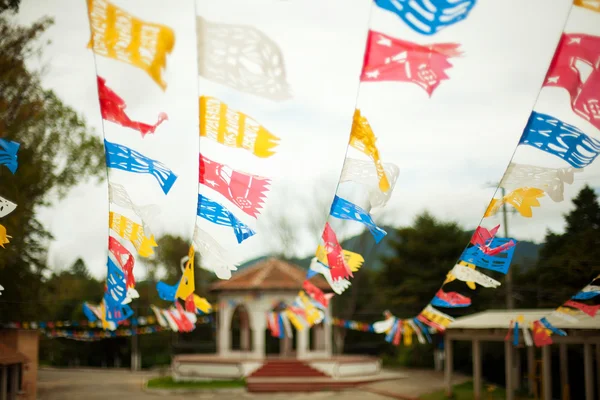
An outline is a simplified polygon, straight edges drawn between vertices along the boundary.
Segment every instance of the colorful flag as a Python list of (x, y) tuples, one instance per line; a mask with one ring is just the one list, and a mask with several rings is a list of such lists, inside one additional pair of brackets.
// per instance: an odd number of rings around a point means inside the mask
[[(311, 262), (307, 275), (307, 279), (309, 279), (313, 276), (317, 274), (322, 274), (325, 278), (332, 289), (338, 295), (343, 293), (347, 289), (351, 286), (351, 282), (346, 279), (340, 278), (334, 280), (331, 274), (331, 270), (326, 264), (319, 261), (317, 257), (314, 257)], [(328, 254), (325, 254), (326, 259)]]
[(547, 345), (551, 345), (553, 342), (550, 336), (547, 331), (542, 325), (539, 321), (533, 321), (533, 340), (536, 347), (542, 347)]
[(449, 26), (457, 23), (468, 17), (469, 13), (476, 4), (476, 0), (375, 0), (376, 4), (383, 9), (393, 12), (401, 18), (410, 28), (419, 33), (426, 35), (432, 35)]
[(332, 278), (335, 281), (339, 279), (344, 279), (353, 276), (352, 272), (345, 262), (343, 255), (343, 250), (337, 239), (337, 237), (334, 231), (327, 221), (322, 234), (322, 238), (326, 252), (328, 264)]
[(5, 248), (4, 245), (10, 243), (9, 239), (13, 237), (7, 234), (6, 228), (2, 225), (0, 223), (0, 247)]
[(372, 213), (382, 209), (387, 203), (392, 193), (399, 174), (399, 170), (398, 166), (392, 163), (384, 163), (382, 164), (389, 188), (386, 192), (382, 191), (378, 181), (379, 175), (377, 167), (374, 163), (367, 161), (355, 159), (346, 157), (339, 183), (350, 181), (366, 186), (368, 188), (369, 198)]
[[(565, 88), (570, 94), (573, 111), (600, 130), (600, 36), (570, 33), (572, 34), (563, 34), (557, 50), (546, 77), (545, 86)], [(578, 61), (586, 64), (592, 68), (591, 72), (587, 78), (582, 77), (577, 66)]]
[[(346, 264), (353, 273), (359, 270), (364, 262), (363, 256), (357, 253), (346, 250), (342, 250), (343, 257)], [(318, 245), (316, 253), (317, 259), (319, 262), (326, 266), (329, 266), (327, 258), (327, 251), (322, 245)]]
[(205, 185), (221, 194), (247, 214), (256, 218), (264, 202), (271, 180), (267, 178), (262, 177), (235, 170), (228, 166), (211, 160), (201, 154), (199, 164), (200, 165), (199, 182)]
[(437, 307), (450, 308), (467, 307), (471, 305), (471, 299), (456, 292), (444, 292), (441, 288), (436, 294), (434, 298), (431, 302), (432, 305)]
[(572, 299), (577, 300), (587, 300), (597, 296), (600, 295), (600, 286), (594, 285), (587, 285), (587, 286), (582, 289), (582, 290), (572, 297)]
[(109, 236), (109, 252), (116, 258), (117, 264), (121, 269), (125, 275), (126, 287), (129, 288), (133, 288), (135, 285), (135, 278), (133, 274), (134, 262), (135, 261), (133, 255), (116, 239), (112, 236)]
[(230, 211), (222, 205), (209, 199), (201, 194), (198, 194), (198, 203), (197, 214), (198, 216), (218, 225), (232, 227), (238, 243), (242, 243), (242, 242), (257, 233), (241, 221)]
[(519, 143), (523, 145), (530, 145), (548, 153), (562, 158), (572, 166), (576, 168), (582, 168), (587, 166), (592, 163), (600, 152), (600, 141), (588, 136), (576, 127), (551, 116), (533, 111)]
[(475, 265), (478, 267), (491, 270), (505, 274), (507, 273), (514, 254), (515, 248), (513, 240), (509, 238), (494, 238), (491, 242), (490, 247), (494, 247), (495, 249), (504, 248), (504, 251), (498, 252), (494, 252), (494, 254), (487, 254), (478, 246), (472, 246), (464, 250), (459, 259)]
[(453, 65), (447, 60), (451, 57), (457, 57), (462, 54), (458, 49), (460, 45), (455, 43), (442, 43), (427, 45), (423, 45), (395, 38), (382, 33), (370, 30), (368, 36), (368, 42), (360, 81), (402, 81), (415, 83), (422, 88), (431, 96), (436, 88), (445, 80), (450, 79), (445, 71)]
[(0, 218), (5, 217), (5, 216), (10, 214), (11, 213), (16, 209), (17, 205), (17, 204), (10, 201), (0, 196)]
[(144, 173), (154, 175), (164, 193), (167, 194), (177, 179), (177, 176), (167, 167), (158, 161), (151, 159), (132, 149), (123, 145), (109, 142), (105, 140), (106, 161), (107, 167), (135, 173)]
[(332, 216), (340, 219), (357, 221), (365, 225), (374, 237), (376, 243), (379, 243), (387, 234), (387, 232), (376, 225), (369, 213), (358, 206), (336, 195), (332, 204), (330, 214)]
[(213, 238), (196, 225), (195, 227), (193, 239), (194, 246), (201, 255), (201, 264), (203, 268), (213, 271), (219, 279), (230, 279), (232, 271), (237, 271), (237, 263), (231, 260), (228, 252)]
[(445, 283), (451, 282), (455, 279), (465, 282), (473, 282), (483, 287), (490, 287), (495, 288), (500, 286), (500, 282), (472, 268), (463, 265), (457, 264), (453, 268), (449, 273)]
[(549, 168), (515, 163), (511, 162), (505, 173), (499, 186), (510, 191), (523, 187), (531, 187), (541, 189), (555, 202), (562, 202), (564, 199), (564, 183), (572, 184), (574, 180), (574, 173), (578, 173), (583, 172), (583, 168), (579, 169), (571, 168)]
[(539, 198), (544, 196), (544, 191), (536, 188), (523, 187), (512, 191), (501, 199), (492, 199), (484, 215), (485, 218), (495, 215), (502, 205), (504, 203), (510, 204), (519, 212), (521, 216), (530, 218), (532, 215), (532, 207), (540, 207)]
[(552, 332), (552, 333), (557, 334), (561, 336), (567, 336), (566, 332), (553, 326), (553, 325), (544, 317), (540, 319), (540, 323), (543, 324), (544, 327)]
[(291, 91), (287, 82), (283, 56), (277, 44), (265, 34), (252, 26), (211, 22), (197, 16), (198, 74), (205, 78), (240, 91), (277, 101), (291, 99)]
[(328, 307), (329, 301), (332, 295), (330, 294), (326, 295), (323, 291), (313, 284), (307, 279), (303, 283), (303, 289), (316, 301), (321, 304), (325, 307)]
[(166, 56), (172, 51), (175, 41), (175, 35), (172, 29), (164, 25), (146, 22), (134, 17), (122, 9), (105, 0), (88, 0), (88, 13), (91, 30), (91, 39), (88, 46), (92, 48), (95, 54), (127, 63), (146, 71), (155, 82), (165, 91), (167, 85), (162, 78), (162, 71), (166, 66)]
[(589, 9), (593, 11), (600, 12), (600, 0), (574, 0), (574, 5)]
[(161, 112), (158, 117), (158, 121), (153, 125), (141, 122), (131, 120), (125, 112), (127, 106), (124, 100), (106, 85), (105, 79), (98, 76), (97, 81), (101, 114), (103, 119), (112, 122), (116, 123), (122, 126), (136, 130), (142, 134), (142, 137), (149, 133), (154, 133), (157, 127), (164, 121), (168, 119), (167, 113)]
[(18, 162), (17, 153), (20, 147), (19, 143), (0, 138), (0, 165), (4, 165), (10, 170), (13, 175), (15, 174), (18, 168)]
[(153, 248), (158, 246), (153, 235), (146, 237), (142, 226), (132, 221), (123, 215), (110, 211), (109, 214), (109, 228), (113, 230), (117, 234), (124, 239), (129, 240), (136, 249), (141, 257), (149, 257), (154, 254)]
[(139, 206), (134, 203), (133, 202), (124, 186), (113, 182), (108, 182), (109, 202), (118, 206), (121, 207), (132, 210), (140, 219), (142, 223), (145, 232), (149, 233), (151, 231), (148, 222), (161, 212), (161, 209), (156, 204)]
[(591, 317), (595, 317), (597, 312), (600, 310), (600, 305), (589, 305), (575, 301), (571, 300), (569, 300), (563, 304), (566, 306), (574, 308), (579, 310), (583, 312)]

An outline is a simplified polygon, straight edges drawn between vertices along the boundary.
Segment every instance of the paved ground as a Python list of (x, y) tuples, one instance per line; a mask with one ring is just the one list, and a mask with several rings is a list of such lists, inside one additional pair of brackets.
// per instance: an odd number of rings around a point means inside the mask
[[(162, 397), (174, 400), (189, 400), (204, 399), (227, 400), (258, 399), (273, 400), (387, 400), (395, 398), (399, 395), (404, 395), (406, 399), (443, 388), (443, 375), (432, 371), (414, 370), (401, 370), (408, 378), (391, 381), (381, 382), (368, 385), (362, 389), (356, 389), (339, 392), (329, 392), (298, 394), (289, 393), (283, 394), (252, 394), (241, 391), (235, 392), (184, 393), (178, 394), (152, 393), (145, 392), (142, 388), (145, 381), (150, 378), (157, 376), (157, 372), (138, 372), (134, 373), (127, 370), (103, 369), (80, 369), (76, 370), (46, 369), (40, 369), (38, 380), (38, 400), (118, 400), (122, 399), (133, 400), (155, 400)], [(463, 382), (464, 378), (457, 377), (456, 383)]]

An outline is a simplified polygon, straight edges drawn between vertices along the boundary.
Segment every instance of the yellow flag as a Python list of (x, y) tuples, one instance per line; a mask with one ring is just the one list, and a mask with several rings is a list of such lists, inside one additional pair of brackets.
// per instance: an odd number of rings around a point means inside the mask
[(311, 326), (315, 325), (320, 318), (320, 314), (318, 310), (310, 301), (304, 292), (305, 291), (300, 291), (299, 296), (302, 302), (305, 311), (307, 323)]
[(185, 300), (195, 291), (194, 268), (194, 260), (195, 252), (194, 247), (195, 246), (191, 245), (188, 252), (188, 259), (185, 265), (182, 277), (181, 278), (176, 293), (176, 297), (180, 299)]
[(11, 237), (13, 236), (7, 235), (6, 228), (2, 225), (0, 223), (0, 247), (5, 248), (4, 245), (10, 243), (9, 238), (13, 238)]
[(437, 310), (430, 306), (427, 306), (421, 313), (426, 319), (443, 327), (443, 328), (447, 328), (453, 320), (451, 317)]
[(236, 148), (242, 148), (261, 158), (267, 158), (275, 154), (274, 149), (278, 144), (279, 138), (260, 125), (257, 121), (243, 113), (231, 109), (224, 103), (214, 97), (201, 96), (199, 101), (200, 111), (200, 136), (206, 137), (216, 141), (226, 146)]
[[(343, 250), (342, 252), (344, 260), (346, 264), (350, 268), (352, 272), (356, 272), (360, 269), (364, 262), (363, 256), (358, 253), (353, 252), (348, 250)], [(327, 259), (327, 253), (325, 249), (322, 245), (318, 245), (316, 253), (317, 260), (323, 264), (329, 266)]]
[(412, 339), (413, 330), (411, 326), (407, 321), (403, 321), (403, 342), (405, 346), (410, 346), (412, 345), (413, 337)]
[(349, 144), (353, 147), (367, 155), (374, 161), (379, 181), (379, 187), (382, 192), (387, 192), (390, 188), (390, 184), (381, 161), (378, 149), (376, 145), (376, 138), (366, 118), (360, 115), (360, 110), (356, 109), (354, 114), (350, 140)]
[(175, 41), (175, 35), (172, 29), (163, 25), (142, 21), (106, 0), (88, 0), (88, 13), (91, 30), (91, 39), (87, 47), (92, 48), (95, 54), (131, 64), (147, 72), (154, 81), (165, 91), (167, 85), (162, 78), (162, 71), (166, 66), (166, 55), (172, 51)]
[(194, 303), (196, 308), (201, 310), (203, 313), (207, 314), (211, 312), (212, 310), (212, 306), (206, 299), (201, 297), (194, 293), (193, 297)]
[(305, 329), (305, 325), (301, 323), (298, 317), (295, 313), (288, 309), (287, 310), (286, 308), (285, 313), (290, 322), (293, 324), (297, 331), (301, 331)]
[(116, 232), (120, 236), (125, 239), (130, 241), (137, 250), (139, 255), (143, 257), (148, 257), (155, 253), (154, 252), (153, 248), (158, 246), (153, 235), (146, 237), (142, 226), (119, 214), (111, 211), (109, 214), (109, 228)]
[(589, 9), (593, 11), (600, 12), (600, 0), (574, 0), (574, 5)]
[(532, 207), (539, 207), (540, 205), (538, 198), (543, 197), (545, 193), (543, 190), (535, 188), (523, 187), (524, 188), (519, 188), (509, 193), (501, 199), (492, 199), (484, 215), (484, 218), (495, 215), (504, 202), (511, 205), (524, 217), (532, 217)]

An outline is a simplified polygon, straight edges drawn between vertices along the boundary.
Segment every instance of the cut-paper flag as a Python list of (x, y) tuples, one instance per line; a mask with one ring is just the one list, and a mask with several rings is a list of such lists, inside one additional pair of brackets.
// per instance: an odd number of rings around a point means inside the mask
[(311, 277), (318, 273), (324, 276), (327, 281), (334, 292), (339, 295), (343, 293), (347, 289), (351, 286), (351, 282), (346, 279), (341, 278), (334, 280), (332, 277), (330, 268), (329, 268), (319, 261), (315, 256), (311, 261), (309, 272), (307, 275), (307, 279)]
[(332, 204), (330, 212), (330, 215), (336, 218), (355, 221), (364, 224), (372, 234), (376, 243), (379, 243), (387, 234), (387, 232), (381, 228), (377, 226), (368, 212), (356, 205), (336, 195)]
[(278, 145), (279, 138), (270, 132), (252, 118), (241, 112), (231, 109), (224, 103), (214, 97), (201, 96), (199, 100), (200, 114), (200, 136), (208, 138), (228, 147), (244, 149), (261, 158), (267, 158), (275, 154), (274, 148)]
[(157, 205), (147, 205), (139, 206), (134, 203), (133, 202), (124, 186), (113, 182), (108, 182), (109, 192), (109, 202), (118, 206), (121, 207), (132, 210), (141, 220), (145, 232), (149, 233), (151, 230), (148, 225), (149, 222), (162, 211)]
[(365, 82), (382, 81), (401, 81), (414, 83), (422, 88), (431, 96), (436, 88), (445, 80), (450, 79), (445, 71), (453, 66), (448, 60), (451, 57), (461, 56), (460, 45), (456, 43), (439, 43), (427, 45), (423, 45), (395, 38), (382, 33), (370, 30), (368, 36), (368, 40), (361, 77), (361, 81)]
[(0, 138), (0, 165), (4, 165), (10, 170), (12, 174), (15, 174), (18, 168), (18, 158), (17, 154), (20, 147), (19, 143)]
[(574, 5), (581, 7), (586, 8), (593, 11), (598, 12), (600, 13), (600, 0), (574, 0)]
[(366, 117), (362, 116), (359, 109), (355, 109), (349, 144), (369, 157), (373, 160), (379, 181), (379, 189), (384, 192), (390, 191), (391, 186), (385, 171), (384, 166), (380, 158), (379, 151), (376, 144), (376, 138)]
[(456, 292), (444, 292), (441, 288), (436, 294), (434, 298), (430, 303), (434, 306), (446, 308), (452, 308), (467, 307), (471, 305), (471, 299)]
[(468, 17), (469, 13), (476, 4), (476, 0), (375, 0), (376, 5), (384, 9), (393, 12), (405, 22), (410, 28), (419, 33), (426, 35), (432, 35), (449, 26), (457, 23)]
[(133, 274), (133, 270), (135, 262), (133, 255), (115, 238), (113, 236), (109, 236), (109, 257), (111, 253), (115, 257), (117, 264), (121, 269), (125, 276), (126, 288), (133, 288), (135, 285), (135, 279)]
[(484, 254), (492, 256), (506, 251), (510, 248), (516, 246), (515, 240), (508, 238), (506, 240), (496, 241), (495, 245), (493, 241), (501, 225), (498, 225), (490, 230), (482, 226), (478, 226), (471, 238), (470, 243), (478, 247)]
[(9, 243), (11, 242), (7, 239), (11, 239), (13, 237), (7, 234), (6, 228), (2, 225), (0, 223), (0, 247), (5, 248), (4, 245)]
[(110, 58), (130, 64), (143, 70), (165, 91), (167, 85), (162, 76), (163, 70), (166, 66), (166, 56), (172, 51), (175, 41), (175, 35), (172, 29), (164, 25), (142, 21), (106, 0), (88, 0), (88, 13), (91, 30), (91, 37), (88, 47), (92, 48), (95, 54)]
[(600, 310), (600, 305), (589, 305), (572, 300), (569, 300), (563, 304), (566, 306), (574, 308), (579, 310), (583, 312), (591, 317), (595, 317), (597, 312)]
[(158, 161), (151, 159), (128, 147), (120, 144), (109, 142), (105, 139), (106, 162), (108, 168), (118, 169), (129, 172), (150, 174), (155, 177), (164, 193), (167, 195), (178, 177), (167, 167)]
[(513, 240), (509, 238), (494, 238), (491, 242), (490, 248), (491, 247), (499, 248), (511, 243), (514, 245), (507, 246), (505, 250), (492, 255), (484, 253), (479, 246), (472, 246), (464, 250), (464, 251), (459, 259), (475, 265), (478, 267), (491, 270), (505, 274), (507, 273), (514, 254), (515, 248)]
[(7, 216), (15, 210), (17, 206), (17, 204), (10, 201), (0, 196), (0, 218)]
[(152, 234), (149, 238), (146, 236), (142, 226), (132, 221), (126, 217), (112, 211), (109, 214), (109, 228), (111, 229), (121, 237), (131, 242), (138, 252), (141, 257), (149, 257), (154, 254), (153, 248), (158, 246)]
[(597, 296), (600, 295), (600, 286), (594, 285), (587, 285), (587, 286), (582, 289), (582, 290), (572, 297), (572, 299), (577, 300), (587, 300)]
[(572, 184), (574, 180), (574, 173), (578, 173), (583, 172), (583, 169), (567, 168), (549, 168), (515, 163), (511, 162), (505, 173), (499, 186), (510, 191), (523, 187), (529, 187), (541, 189), (555, 202), (560, 202), (564, 200), (564, 184)]
[(448, 274), (447, 278), (446, 283), (451, 281), (455, 279), (465, 282), (474, 282), (479, 285), (483, 287), (494, 288), (500, 286), (500, 282), (476, 270), (463, 265), (457, 264), (453, 268)]
[[(573, 33), (563, 34), (546, 77), (545, 86), (565, 88), (569, 93), (571, 98), (571, 105), (574, 112), (600, 130), (600, 36)], [(591, 68), (591, 72), (585, 79), (577, 67), (578, 61)]]
[(547, 329), (551, 331), (552, 333), (557, 334), (561, 336), (567, 336), (566, 332), (553, 326), (545, 317), (544, 317), (540, 319), (540, 323)]
[(195, 227), (193, 239), (194, 246), (201, 255), (201, 265), (206, 269), (213, 271), (219, 279), (230, 279), (232, 271), (237, 271), (237, 263), (233, 262), (229, 257), (229, 253), (213, 238), (196, 225)]
[(325, 307), (328, 307), (329, 301), (333, 294), (326, 294), (320, 289), (308, 280), (303, 281), (303, 289), (316, 301), (321, 304)]
[(354, 159), (349, 157), (345, 160), (340, 180), (340, 183), (351, 181), (368, 187), (369, 199), (372, 214), (384, 208), (390, 198), (399, 174), (399, 170), (398, 166), (392, 163), (383, 163), (383, 168), (388, 183), (389, 189), (385, 192), (380, 189), (379, 178), (379, 173), (374, 163), (369, 161)]
[(270, 179), (235, 170), (227, 165), (211, 160), (200, 154), (199, 169), (199, 182), (216, 191), (225, 197), (244, 212), (253, 217), (257, 217), (264, 203), (271, 181)]
[(335, 232), (331, 227), (327, 221), (322, 234), (322, 238), (326, 252), (327, 259), (331, 274), (333, 280), (344, 279), (353, 276), (352, 272), (346, 263), (343, 256), (343, 250), (337, 239)]
[(120, 97), (111, 89), (107, 86), (104, 78), (97, 76), (97, 82), (101, 114), (103, 119), (125, 127), (133, 129), (141, 133), (142, 137), (149, 133), (154, 133), (157, 127), (164, 121), (168, 119), (167, 113), (161, 112), (158, 116), (158, 121), (154, 124), (149, 124), (131, 120), (125, 111), (127, 106), (124, 100)]
[(291, 98), (291, 91), (287, 82), (284, 61), (280, 48), (274, 41), (261, 31), (252, 26), (212, 22), (198, 16), (196, 21), (198, 54), (198, 74), (207, 79), (243, 92), (277, 101), (281, 101)]
[[(343, 257), (346, 264), (352, 272), (358, 271), (362, 266), (364, 262), (363, 256), (358, 253), (353, 252), (348, 250), (342, 250)], [(327, 256), (327, 251), (322, 245), (318, 245), (317, 249), (316, 254), (318, 261), (326, 266), (329, 266)]]
[(545, 329), (539, 321), (533, 321), (533, 341), (536, 347), (541, 347), (553, 344), (553, 342), (550, 335), (548, 334), (547, 329)]
[(417, 319), (427, 325), (436, 329), (441, 332), (445, 331), (445, 329), (455, 320), (452, 317), (436, 309), (430, 305), (427, 305), (425, 309), (417, 316)]
[(523, 217), (532, 217), (532, 207), (540, 207), (539, 198), (544, 196), (544, 191), (540, 189), (527, 187), (523, 187), (515, 190), (509, 193), (501, 199), (492, 199), (484, 215), (485, 218), (495, 215), (502, 205), (504, 203), (512, 205)]
[(221, 226), (227, 226), (232, 228), (236, 237), (238, 243), (241, 243), (245, 240), (253, 236), (256, 232), (241, 221), (230, 211), (222, 205), (209, 199), (201, 194), (198, 194), (198, 200), (197, 215), (202, 218)]
[(566, 123), (552, 116), (533, 111), (527, 125), (521, 138), (519, 144), (529, 145), (561, 158), (576, 168), (582, 168), (587, 166), (593, 162), (600, 152), (600, 141), (588, 136), (575, 126)]

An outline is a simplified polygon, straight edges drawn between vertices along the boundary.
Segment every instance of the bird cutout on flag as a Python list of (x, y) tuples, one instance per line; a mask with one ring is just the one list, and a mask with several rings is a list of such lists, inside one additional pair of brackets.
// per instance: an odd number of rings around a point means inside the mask
[(455, 24), (467, 18), (470, 12), (476, 3), (476, 0), (375, 0), (376, 5), (383, 9), (393, 12), (405, 22), (410, 28), (419, 33), (426, 35), (433, 35), (445, 28)]
[(552, 311), (551, 315), (555, 317), (563, 320), (570, 323), (575, 323), (579, 322), (578, 316), (583, 312), (577, 309), (568, 308), (568, 307), (561, 306), (556, 309)]
[(318, 273), (324, 276), (326, 280), (334, 292), (339, 295), (343, 293), (347, 289), (351, 286), (351, 282), (346, 279), (341, 278), (334, 280), (331, 274), (331, 269), (324, 264), (318, 261), (317, 257), (313, 257), (311, 261), (307, 278), (311, 277)]
[(467, 307), (471, 305), (471, 299), (456, 292), (444, 292), (441, 288), (436, 294), (434, 298), (431, 302), (432, 306), (447, 308), (458, 308)]
[[(600, 130), (600, 36), (573, 33), (567, 34), (563, 33), (553, 60), (547, 74), (544, 86), (563, 88), (569, 92), (573, 111)], [(577, 67), (578, 62), (585, 64), (587, 68), (591, 68), (591, 72), (585, 79)]]
[(495, 246), (495, 249), (502, 248), (506, 248), (503, 252), (493, 252), (493, 255), (486, 254), (477, 246), (473, 246), (465, 249), (460, 257), (460, 260), (478, 267), (487, 269), (506, 274), (510, 266), (514, 254), (515, 248), (513, 244), (507, 248), (505, 246), (511, 243), (513, 239), (505, 238), (494, 238), (491, 243), (491, 246)]
[(462, 55), (459, 49), (460, 44), (454, 43), (439, 43), (427, 45), (423, 45), (395, 38), (376, 31), (370, 30), (368, 36), (361, 79), (362, 82), (384, 81), (397, 81), (412, 82), (424, 89), (431, 98), (435, 89), (445, 80), (450, 79), (445, 71), (453, 66), (448, 60), (451, 57), (458, 57)]
[(143, 227), (139, 224), (132, 221), (128, 218), (120, 214), (110, 211), (109, 214), (109, 227), (122, 238), (131, 242), (141, 257), (149, 257), (154, 254), (153, 248), (158, 246), (153, 235), (146, 237)]
[(18, 158), (17, 154), (20, 147), (19, 143), (0, 138), (0, 165), (4, 165), (10, 170), (13, 175), (15, 174), (18, 168)]
[(492, 199), (484, 215), (484, 218), (490, 217), (495, 215), (502, 205), (504, 203), (512, 205), (520, 214), (521, 216), (529, 218), (532, 217), (532, 207), (539, 207), (540, 205), (538, 198), (543, 197), (545, 193), (540, 189), (527, 187), (523, 187), (515, 190), (509, 193), (501, 199)]
[(228, 24), (209, 21), (201, 17), (197, 17), (198, 74), (207, 79), (243, 92), (275, 101), (283, 101), (292, 97), (291, 90), (286, 80), (286, 74), (283, 56), (279, 46), (263, 32), (249, 25)]
[(194, 246), (201, 255), (201, 263), (204, 268), (214, 272), (219, 279), (230, 279), (232, 271), (237, 271), (237, 263), (230, 260), (228, 252), (213, 238), (196, 225), (194, 231), (193, 242)]
[(17, 206), (17, 204), (6, 199), (0, 196), (0, 218), (7, 216), (15, 210)]
[(160, 162), (147, 157), (136, 151), (126, 146), (104, 140), (106, 155), (106, 159), (107, 167), (134, 173), (144, 173), (154, 175), (164, 193), (168, 194), (178, 177), (174, 172)]
[(12, 236), (8, 235), (5, 227), (1, 224), (0, 225), (0, 247), (5, 248), (5, 246), (3, 245), (10, 243), (9, 239), (12, 239)]
[(470, 241), (470, 243), (474, 245), (486, 255), (492, 256), (506, 251), (516, 245), (515, 240), (508, 238), (504, 239), (500, 242), (493, 243), (496, 235), (499, 229), (500, 225), (498, 225), (490, 230), (481, 226), (477, 227)]
[(226, 198), (247, 214), (255, 218), (258, 216), (265, 200), (271, 180), (267, 178), (250, 174), (232, 169), (230, 166), (213, 161), (200, 154), (199, 167), (199, 182), (216, 191)]
[(362, 223), (366, 226), (373, 236), (376, 243), (379, 243), (387, 234), (387, 232), (377, 226), (368, 212), (360, 207), (336, 195), (335, 196), (330, 211), (330, 215), (336, 218), (346, 220), (350, 220)]
[(261, 158), (268, 158), (275, 154), (274, 148), (278, 145), (280, 138), (274, 135), (266, 129), (255, 120), (244, 113), (231, 109), (224, 103), (213, 97), (201, 96), (199, 100), (200, 108), (200, 136), (208, 138), (228, 147), (244, 149)]
[(198, 198), (197, 215), (202, 218), (221, 226), (228, 226), (232, 228), (236, 237), (238, 243), (240, 243), (256, 234), (257, 233), (240, 220), (230, 211), (224, 206), (207, 198), (201, 194), (198, 194)]
[(167, 85), (162, 76), (162, 72), (166, 67), (167, 54), (172, 52), (175, 42), (175, 35), (172, 29), (164, 25), (144, 21), (135, 17), (106, 0), (87, 0), (91, 37), (88, 46), (95, 54), (130, 64), (143, 70), (165, 91)]
[(600, 141), (588, 136), (576, 127), (551, 116), (533, 111), (521, 138), (519, 144), (532, 146), (543, 151), (561, 158), (575, 168), (582, 168), (587, 166), (593, 162), (600, 152)]
[(445, 329), (455, 320), (452, 317), (436, 309), (430, 305), (427, 305), (425, 309), (417, 316), (417, 319), (427, 325), (432, 327), (441, 332), (445, 331)]
[(589, 305), (579, 302), (573, 300), (569, 300), (563, 304), (565, 306), (580, 310), (591, 317), (595, 317), (597, 313), (600, 309), (600, 305)]
[(585, 8), (600, 13), (600, 0), (574, 0), (574, 5), (577, 6)]
[(572, 297), (573, 300), (588, 300), (597, 296), (600, 295), (600, 286), (594, 285), (587, 285), (587, 286), (582, 289), (582, 290)]
[[(358, 271), (362, 266), (364, 262), (363, 256), (358, 253), (353, 252), (348, 250), (342, 250), (342, 254), (345, 262), (352, 272)], [(327, 256), (327, 251), (322, 245), (318, 245), (316, 253), (317, 259), (319, 262), (328, 267), (329, 267)]]
[(125, 101), (106, 85), (106, 80), (98, 75), (97, 80), (99, 99), (101, 114), (103, 119), (125, 127), (133, 129), (141, 133), (142, 137), (149, 133), (154, 133), (157, 127), (168, 118), (167, 114), (163, 112), (159, 113), (157, 122), (154, 124), (149, 124), (131, 120), (124, 110), (127, 108)]
[(115, 258), (119, 267), (125, 276), (125, 281), (127, 289), (132, 289), (135, 285), (135, 280), (134, 276), (133, 271), (135, 260), (133, 256), (128, 249), (123, 246), (117, 239), (112, 236), (109, 236), (109, 257), (111, 253)]
[[(446, 280), (444, 284), (448, 283), (457, 279), (464, 282), (470, 282), (475, 283), (483, 287), (494, 288), (500, 286), (500, 282), (474, 269), (474, 264), (471, 269), (471, 267), (459, 264), (456, 264), (453, 268), (448, 274)], [(475, 288), (474, 284), (468, 286), (472, 289)]]
[(331, 227), (327, 221), (321, 236), (324, 243), (324, 247), (326, 251), (327, 263), (329, 267), (332, 278), (335, 281), (339, 279), (345, 279), (353, 276), (352, 272), (346, 263), (343, 256), (343, 250), (337, 239), (335, 232)]
[(124, 186), (113, 182), (109, 182), (108, 185), (109, 202), (118, 206), (121, 207), (132, 210), (140, 219), (145, 232), (149, 233), (152, 231), (147, 223), (162, 211), (156, 204), (139, 206), (134, 203), (133, 202)]
[(323, 291), (313, 284), (307, 279), (303, 283), (303, 288), (307, 294), (308, 294), (316, 301), (321, 304), (325, 307), (328, 307), (330, 299), (333, 297), (333, 293), (325, 294)]
[(574, 174), (583, 172), (583, 168), (579, 169), (573, 168), (549, 168), (515, 163), (511, 162), (498, 186), (510, 191), (523, 187), (531, 187), (541, 189), (555, 202), (562, 202), (564, 199), (564, 184), (572, 184), (574, 181)]
[(534, 321), (532, 325), (533, 325), (532, 329), (533, 333), (533, 341), (536, 347), (541, 347), (553, 344), (553, 342), (549, 333), (547, 329), (545, 329), (539, 321)]
[(362, 152), (373, 160), (379, 181), (379, 189), (383, 192), (388, 192), (391, 188), (384, 166), (380, 158), (379, 151), (376, 144), (377, 139), (366, 117), (362, 116), (359, 109), (355, 109), (351, 131), (349, 145)]
[(379, 175), (376, 167), (372, 162), (350, 158), (346, 158), (339, 183), (348, 182), (354, 182), (368, 187), (369, 199), (371, 208), (370, 212), (373, 214), (383, 209), (389, 200), (394, 189), (399, 173), (399, 169), (397, 165), (392, 163), (382, 163), (384, 172), (390, 188), (385, 192), (380, 189), (378, 182)]

